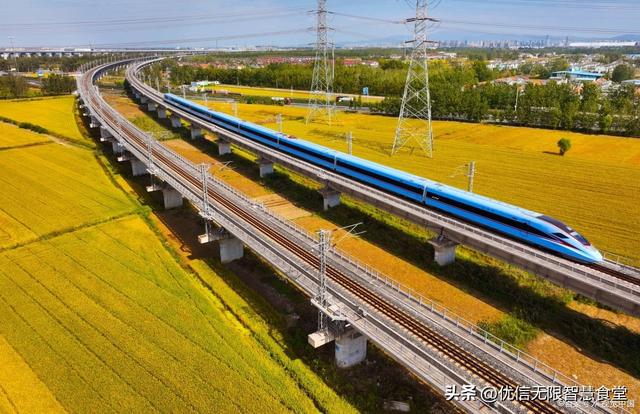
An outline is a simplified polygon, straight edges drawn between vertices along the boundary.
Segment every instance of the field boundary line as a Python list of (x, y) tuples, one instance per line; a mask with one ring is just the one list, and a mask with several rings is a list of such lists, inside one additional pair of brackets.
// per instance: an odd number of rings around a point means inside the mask
[(34, 239), (18, 243), (4, 247), (0, 247), (0, 254), (6, 251), (14, 250), (32, 244), (52, 239), (66, 234), (71, 233), (88, 228), (95, 227), (105, 223), (122, 220), (128, 217), (141, 215), (139, 211), (133, 211), (131, 212), (126, 212), (113, 216), (88, 222), (77, 226), (72, 226), (62, 229), (53, 231), (38, 237)]
[(8, 147), (4, 147), (0, 148), (0, 152), (10, 150), (16, 150), (30, 147), (53, 144), (54, 142), (50, 141), (47, 141), (43, 142), (37, 142), (31, 143), (12, 146)]
[(95, 150), (95, 145), (90, 141), (86, 143), (70, 137), (52, 131), (46, 128), (36, 124), (31, 124), (37, 126), (43, 129), (45, 131), (41, 132), (32, 130), (32, 129), (20, 127), (23, 122), (10, 118), (4, 116), (0, 116), (0, 122), (7, 124), (18, 126), (19, 128), (27, 130), (32, 132), (36, 134), (47, 136), (54, 141), (59, 140), (63, 141), (66, 144), (79, 148), (87, 150)]

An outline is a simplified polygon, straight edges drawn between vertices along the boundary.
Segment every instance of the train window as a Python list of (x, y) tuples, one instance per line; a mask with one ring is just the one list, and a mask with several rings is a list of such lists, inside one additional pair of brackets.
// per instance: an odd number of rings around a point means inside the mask
[(398, 180), (391, 179), (387, 177), (358, 167), (350, 163), (348, 163), (338, 160), (337, 165), (350, 169), (361, 174), (366, 175), (378, 180), (398, 187), (403, 188), (411, 192), (418, 194), (422, 194), (424, 188), (416, 187), (412, 186)]
[(589, 246), (590, 244), (588, 241), (588, 240), (578, 233), (574, 231), (570, 233), (570, 234), (581, 243), (586, 246)]
[(492, 220), (523, 231), (543, 237), (548, 238), (549, 236), (545, 233), (527, 223), (520, 222), (480, 208), (466, 204), (462, 202), (428, 192), (427, 195), (430, 198), (446, 204), (448, 204), (458, 208)]
[(568, 239), (568, 236), (565, 235), (561, 233), (553, 233), (553, 235), (559, 238), (564, 239)]

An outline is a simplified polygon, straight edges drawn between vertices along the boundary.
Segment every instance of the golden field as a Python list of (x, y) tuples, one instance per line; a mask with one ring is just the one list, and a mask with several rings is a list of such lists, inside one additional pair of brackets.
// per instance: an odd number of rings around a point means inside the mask
[[(389, 156), (395, 128), (395, 119), (381, 116), (358, 114), (339, 114), (332, 126), (318, 123), (305, 125), (306, 108), (259, 105), (239, 105), (238, 115), (243, 118), (276, 129), (275, 116), (282, 112), (284, 119), (284, 132), (317, 143), (346, 152), (345, 134), (350, 130), (353, 134), (353, 151), (354, 155), (461, 188), (466, 188), (466, 178), (461, 174), (465, 164), (472, 160), (476, 161), (476, 175), (474, 189), (477, 193), (553, 216), (576, 228), (602, 250), (640, 261), (640, 139), (590, 135), (560, 131), (453, 122), (434, 122), (435, 147), (434, 158), (429, 160), (419, 149), (405, 149), (393, 157)], [(572, 148), (563, 158), (557, 155), (556, 143), (562, 136), (572, 140)], [(211, 107), (231, 114), (231, 106), (226, 103), (209, 103)]]
[[(311, 96), (309, 91), (273, 88), (240, 86), (232, 85), (223, 84), (219, 85), (211, 85), (205, 88), (214, 91), (227, 91), (231, 93), (236, 93), (248, 96), (260, 96), (277, 97), (308, 100)], [(379, 102), (385, 98), (376, 96), (366, 96), (362, 95), (362, 103)], [(360, 95), (334, 93), (334, 96), (350, 96), (356, 98)]]
[[(249, 330), (226, 310), (225, 306), (179, 266), (141, 218), (133, 216), (83, 229), (5, 252), (0, 255), (0, 323), (0, 346), (8, 350), (1, 359), (11, 359), (11, 365), (0, 367), (0, 380), (7, 376), (6, 369), (16, 366), (21, 377), (1, 382), (9, 399), (18, 412), (37, 405), (75, 411), (109, 412), (186, 411), (209, 412), (316, 412), (314, 401), (256, 341)], [(350, 411), (347, 405), (337, 403), (330, 411)], [(34, 395), (44, 395), (43, 401), (33, 401)], [(333, 404), (331, 394), (324, 399)]]
[(64, 97), (45, 98), (5, 101), (0, 101), (0, 116), (8, 118), (18, 122), (29, 122), (40, 126), (47, 129), (52, 133), (71, 140), (85, 143), (89, 142), (83, 136), (75, 120), (75, 98), (72, 96), (62, 96)]
[(47, 136), (30, 131), (11, 124), (0, 122), (0, 150), (16, 147), (52, 142)]
[[(144, 209), (113, 182), (127, 187), (121, 176), (109, 176), (91, 149), (54, 143), (26, 147), (42, 136), (0, 123), (0, 144), (12, 147), (0, 151), (0, 321), (0, 413), (123, 412), (315, 412), (348, 413), (356, 411), (306, 365), (287, 352), (262, 315), (255, 312), (245, 294), (236, 292), (204, 262), (194, 263), (191, 271), (182, 266), (144, 216)], [(206, 286), (190, 272), (196, 272), (208, 281)]]
[(111, 184), (108, 177), (96, 162), (93, 154), (89, 150), (55, 144), (0, 151), (0, 187), (4, 190), (0, 202), (0, 249), (30, 241), (47, 234), (62, 231), (89, 223), (104, 220), (133, 211), (135, 207), (120, 191)]

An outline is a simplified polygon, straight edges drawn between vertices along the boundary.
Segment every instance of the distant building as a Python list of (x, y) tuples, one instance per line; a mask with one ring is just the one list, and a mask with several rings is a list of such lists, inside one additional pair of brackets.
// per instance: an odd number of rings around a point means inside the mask
[(580, 70), (575, 70), (574, 69), (567, 71), (561, 71), (553, 72), (549, 80), (559, 80), (582, 81), (595, 81), (603, 77), (604, 75), (600, 73), (588, 72)]

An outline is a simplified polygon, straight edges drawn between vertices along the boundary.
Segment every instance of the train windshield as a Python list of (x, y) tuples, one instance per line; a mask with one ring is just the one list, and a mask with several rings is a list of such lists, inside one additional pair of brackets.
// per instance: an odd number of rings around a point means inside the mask
[(590, 242), (580, 234), (576, 231), (565, 224), (551, 217), (547, 216), (539, 216), (538, 218), (547, 222), (564, 231), (577, 240), (582, 244), (586, 246), (590, 246)]

